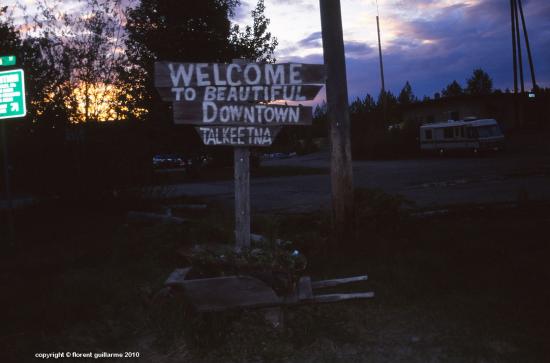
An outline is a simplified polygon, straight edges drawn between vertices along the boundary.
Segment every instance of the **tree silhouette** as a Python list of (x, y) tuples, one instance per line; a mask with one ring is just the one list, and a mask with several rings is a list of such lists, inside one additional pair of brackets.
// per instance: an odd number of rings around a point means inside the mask
[(31, 35), (26, 38), (26, 43), (37, 52), (37, 57), (47, 70), (48, 81), (43, 84), (44, 99), (40, 103), (37, 113), (53, 115), (62, 114), (72, 122), (114, 120), (124, 118), (128, 113), (138, 111), (134, 98), (126, 91), (132, 87), (120, 77), (121, 70), (129, 68), (130, 64), (122, 48), (124, 35), (122, 13), (119, 1), (97, 0), (83, 0), (79, 3), (87, 13), (63, 13), (64, 2), (60, 0), (37, 0), (35, 4), (36, 15), (26, 21), (31, 27)]
[(244, 31), (241, 31), (239, 25), (234, 25), (231, 30), (230, 45), (234, 52), (234, 57), (241, 57), (247, 59), (252, 59), (261, 62), (274, 62), (273, 53), (278, 43), (277, 39), (272, 37), (271, 33), (266, 31), (270, 21), (264, 14), (265, 10), (264, 0), (258, 0), (257, 6), (251, 13), (253, 20), (253, 26), (246, 25)]
[(473, 95), (486, 95), (491, 93), (493, 88), (493, 82), (489, 75), (485, 71), (480, 68), (474, 70), (472, 76), (467, 79), (467, 84), (466, 93)]
[(410, 84), (407, 80), (404, 86), (400, 92), (398, 99), (399, 104), (403, 105), (407, 105), (413, 103), (417, 101), (417, 99), (414, 95)]
[(8, 6), (3, 6), (5, 7), (0, 7), (0, 48), (2, 52), (2, 55), (10, 55), (20, 50), (21, 46), (21, 41), (20, 36), (13, 25), (12, 19), (9, 16), (7, 12)]
[(203, 0), (194, 2), (177, 0), (142, 0), (138, 6), (129, 10), (127, 14), (128, 21), (126, 27), (128, 35), (126, 46), (129, 59), (134, 66), (125, 76), (134, 84), (133, 92), (139, 95), (135, 98), (144, 99), (143, 107), (149, 109), (155, 108), (160, 109), (164, 107), (158, 97), (153, 85), (154, 61), (163, 60), (190, 62), (230, 62), (235, 58), (251, 58), (262, 61), (272, 61), (276, 41), (267, 30), (269, 20), (264, 15), (265, 8), (263, 0), (259, 1), (257, 7), (252, 11), (253, 25), (245, 27), (243, 31), (237, 26), (232, 26), (230, 19), (239, 3), (239, 0)]
[(445, 87), (445, 89), (443, 89), (441, 93), (443, 97), (452, 97), (459, 96), (465, 93), (464, 92), (464, 91), (460, 84), (455, 80), (452, 81), (454, 82), (452, 82)]

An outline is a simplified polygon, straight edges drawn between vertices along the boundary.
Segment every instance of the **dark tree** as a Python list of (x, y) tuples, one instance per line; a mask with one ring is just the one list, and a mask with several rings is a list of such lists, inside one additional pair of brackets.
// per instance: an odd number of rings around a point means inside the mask
[(252, 59), (261, 62), (274, 62), (273, 53), (278, 43), (277, 39), (273, 37), (267, 30), (270, 20), (264, 14), (265, 9), (264, 0), (258, 0), (257, 6), (251, 13), (253, 20), (253, 25), (245, 27), (243, 32), (238, 25), (234, 25), (231, 31), (230, 45), (234, 52), (234, 58), (241, 57), (247, 59)]
[(116, 120), (126, 118), (128, 114), (137, 110), (135, 99), (125, 91), (132, 87), (120, 77), (121, 72), (129, 67), (128, 60), (123, 49), (124, 34), (120, 3), (106, 0), (82, 0), (78, 3), (90, 12), (86, 14), (63, 13), (64, 2), (60, 0), (36, 0), (32, 13), (25, 10), (27, 27), (31, 30), (25, 39), (25, 43), (32, 53), (32, 57), (42, 65), (44, 72), (41, 85), (43, 97), (35, 103), (38, 113), (50, 119), (64, 119), (71, 122)]
[(473, 95), (486, 95), (491, 93), (493, 88), (493, 82), (489, 75), (486, 72), (479, 68), (474, 70), (472, 76), (467, 79), (467, 84), (466, 93)]
[(230, 19), (239, 4), (239, 0), (203, 0), (199, 1), (165, 0), (142, 0), (138, 6), (128, 11), (126, 28), (128, 36), (126, 41), (127, 55), (133, 65), (124, 76), (134, 85), (132, 92), (136, 94), (135, 98), (143, 100), (142, 107), (152, 112), (151, 118), (158, 120), (168, 118), (167, 105), (160, 101), (153, 84), (154, 62), (158, 60), (164, 60), (188, 62), (230, 62), (236, 58), (251, 58), (262, 61), (272, 61), (276, 41), (267, 30), (269, 21), (264, 15), (264, 5), (262, 0), (258, 2), (258, 6), (252, 12), (253, 24), (241, 31), (238, 26), (232, 26)]
[(231, 23), (229, 18), (238, 2), (234, 1), (206, 0), (200, 1), (162, 0), (142, 0), (138, 6), (128, 11), (128, 22), (126, 26), (129, 36), (126, 43), (130, 60), (134, 63), (148, 69), (154, 61), (159, 59), (166, 60), (196, 62), (226, 62), (231, 60), (232, 53), (228, 39), (231, 34)]
[(398, 101), (400, 105), (408, 105), (417, 101), (417, 99), (414, 95), (410, 84), (407, 80), (406, 82), (400, 93), (398, 97)]
[(390, 112), (396, 109), (398, 104), (398, 100), (395, 96), (391, 91), (386, 91), (384, 92), (380, 92), (376, 105), (377, 109), (381, 110), (384, 106), (384, 102), (385, 102), (385, 106), (387, 111)]
[(13, 25), (12, 20), (7, 13), (8, 6), (3, 6), (5, 7), (0, 7), (0, 48), (3, 55), (10, 55), (20, 51), (21, 47), (21, 40), (19, 34)]
[(445, 89), (443, 89), (441, 93), (443, 97), (452, 97), (459, 96), (463, 94), (464, 94), (463, 88), (461, 86), (456, 80), (452, 80), (454, 81), (452, 82), (445, 87)]
[(373, 98), (370, 94), (367, 94), (365, 98), (362, 101), (359, 97), (351, 103), (349, 107), (350, 113), (357, 114), (361, 114), (375, 111), (376, 107), (376, 103)]

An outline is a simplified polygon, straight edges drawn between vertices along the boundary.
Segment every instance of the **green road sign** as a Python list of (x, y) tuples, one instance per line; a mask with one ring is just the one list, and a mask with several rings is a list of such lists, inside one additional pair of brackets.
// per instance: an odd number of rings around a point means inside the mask
[(16, 70), (4, 71), (0, 72), (0, 119), (22, 117), (26, 115), (25, 91), (24, 82), (24, 72), (21, 68)]
[(11, 66), (16, 64), (16, 57), (14, 56), (0, 56), (0, 66)]

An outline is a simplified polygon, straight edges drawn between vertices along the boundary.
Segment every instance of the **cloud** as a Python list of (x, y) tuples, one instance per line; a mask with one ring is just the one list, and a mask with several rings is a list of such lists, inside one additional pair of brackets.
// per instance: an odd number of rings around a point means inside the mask
[(355, 58), (360, 58), (374, 54), (374, 49), (369, 45), (365, 42), (353, 41), (348, 41), (344, 42), (346, 57)]
[[(386, 84), (396, 94), (408, 79), (418, 96), (430, 95), (440, 90), (454, 79), (464, 84), (474, 68), (483, 68), (493, 77), (495, 87), (503, 89), (512, 86), (512, 62), (510, 16), (509, 5), (501, 1), (488, 0), (441, 5), (441, 1), (422, 0), (414, 2), (413, 6), (423, 8), (424, 16), (404, 16), (400, 13), (394, 13), (383, 21), (387, 28), (393, 33), (389, 40), (383, 43)], [(543, 0), (524, 1), (524, 7), (536, 71), (539, 85), (550, 86), (550, 30), (547, 23), (550, 18), (550, 4)], [(364, 88), (363, 94), (368, 92), (376, 94), (380, 83), (379, 79), (361, 76), (367, 69), (373, 74), (377, 73), (377, 65), (373, 58), (367, 58), (348, 63), (348, 74), (350, 95), (362, 93), (360, 83)], [(524, 73), (527, 88), (531, 88), (531, 82), (523, 36), (522, 38)], [(411, 7), (413, 3), (402, 1), (401, 5)], [(348, 55), (348, 61), (353, 56)]]
[(302, 39), (297, 42), (298, 46), (302, 47), (311, 48), (317, 48), (322, 47), (322, 33), (319, 31), (313, 33)]

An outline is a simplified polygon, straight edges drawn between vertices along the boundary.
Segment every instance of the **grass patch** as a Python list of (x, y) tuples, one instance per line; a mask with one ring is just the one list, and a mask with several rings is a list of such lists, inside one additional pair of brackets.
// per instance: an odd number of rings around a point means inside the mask
[(1, 326), (0, 347), (3, 362), (32, 362), (35, 353), (60, 351), (93, 352), (139, 351), (143, 362), (416, 362), (437, 361), (542, 362), (548, 359), (547, 337), (549, 293), (545, 287), (550, 283), (549, 249), (547, 235), (549, 208), (544, 205), (523, 205), (517, 208), (458, 208), (444, 215), (425, 218), (410, 217), (401, 207), (404, 201), (376, 191), (363, 190), (357, 193), (357, 238), (352, 248), (327, 254), (323, 247), (329, 232), (329, 216), (323, 213), (255, 216), (253, 230), (266, 236), (293, 240), (308, 258), (308, 274), (317, 279), (368, 273), (370, 280), (347, 288), (376, 291), (376, 299), (333, 304), (285, 308), (286, 323), (284, 329), (274, 329), (265, 322), (259, 312), (199, 315), (192, 313), (179, 296), (155, 297), (167, 275), (175, 268), (185, 263), (174, 251), (197, 242), (232, 242), (232, 214), (217, 207), (184, 226), (127, 226), (122, 210), (75, 210), (66, 206), (36, 208), (17, 216), (17, 247), (4, 253), (0, 259), (0, 278), (4, 291), (0, 298), (4, 318)]

